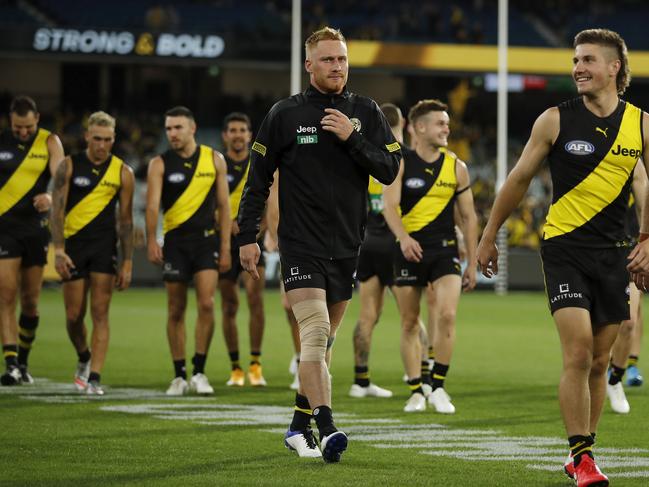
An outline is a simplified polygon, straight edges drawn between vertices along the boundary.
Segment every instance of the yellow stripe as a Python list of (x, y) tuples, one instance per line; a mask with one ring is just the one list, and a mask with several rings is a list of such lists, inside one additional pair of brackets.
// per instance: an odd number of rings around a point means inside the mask
[(592, 451), (592, 447), (591, 446), (587, 446), (583, 448), (582, 448), (577, 451), (574, 450), (575, 446), (574, 448), (570, 450), (573, 452), (573, 456), (577, 456), (585, 452)]
[(393, 142), (395, 143), (387, 144), (386, 145), (386, 149), (390, 152), (395, 152), (399, 150), (400, 150), (400, 146), (398, 142)]
[(229, 203), (230, 201), (231, 219), (234, 220), (237, 216), (241, 198), (244, 187), (247, 180), (250, 164), (248, 164), (245, 172), (241, 179), (235, 188), (230, 194)]
[(116, 156), (112, 156), (108, 168), (101, 179), (92, 191), (79, 201), (65, 216), (64, 231), (64, 236), (66, 239), (76, 234), (98, 216), (110, 202), (121, 187), (121, 172), (123, 161)]
[(264, 156), (266, 155), (267, 150), (266, 146), (256, 141), (253, 143), (252, 150), (253, 150)]
[(360, 379), (369, 379), (370, 376), (368, 372), (364, 372), (366, 373), (357, 373), (355, 374), (355, 378)]
[(550, 206), (543, 231), (545, 240), (569, 233), (585, 224), (602, 211), (618, 197), (633, 171), (637, 161), (632, 157), (611, 154), (613, 150), (617, 150), (618, 146), (641, 151), (642, 147), (642, 140), (640, 130), (640, 118), (643, 112), (632, 105), (627, 103), (620, 127), (618, 135), (609, 152), (590, 174), (575, 187)]
[[(426, 194), (412, 207), (408, 213), (402, 216), (402, 220), (405, 230), (410, 234), (420, 230), (435, 220), (446, 207), (455, 193), (456, 183), (455, 165), (456, 159), (452, 154), (446, 153), (440, 173), (437, 179)], [(441, 181), (453, 184), (446, 184), (443, 186), (436, 186)]]
[(48, 130), (39, 129), (31, 148), (15, 171), (0, 190), (0, 216), (7, 212), (27, 194), (33, 187), (43, 172), (47, 167), (49, 160), (49, 154), (47, 144), (47, 139), (50, 134)]
[(312, 410), (310, 409), (305, 409), (299, 408), (297, 405), (296, 407), (295, 405), (294, 410), (297, 411), (301, 412), (305, 414), (312, 415)]
[[(166, 233), (176, 228), (189, 219), (200, 207), (208, 196), (210, 192), (214, 190), (214, 184), (216, 177), (216, 170), (214, 165), (213, 150), (209, 146), (200, 145), (200, 154), (195, 172), (190, 182), (183, 192), (169, 209), (165, 213), (163, 223), (163, 232)], [(211, 177), (197, 177), (198, 174), (206, 174), (211, 172)]]
[(18, 355), (17, 352), (13, 351), (5, 351), (4, 353), (4, 357), (7, 358), (12, 357), (16, 357)]
[(409, 384), (409, 387), (411, 391), (420, 388), (422, 385), (422, 383), (420, 382), (416, 384)]
[(24, 342), (24, 341), (19, 339), (19, 346), (23, 348), (24, 349), (31, 349), (32, 344), (30, 343)]
[(35, 330), (30, 330), (20, 327), (19, 330), (19, 334), (24, 336), (27, 337), (34, 337), (35, 335)]

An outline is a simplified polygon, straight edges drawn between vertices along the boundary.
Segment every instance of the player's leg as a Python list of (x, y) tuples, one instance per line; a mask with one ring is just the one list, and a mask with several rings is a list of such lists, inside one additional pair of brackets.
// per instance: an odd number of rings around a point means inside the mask
[(229, 380), (225, 383), (229, 386), (244, 386), (245, 375), (241, 367), (238, 344), (238, 333), (236, 321), (239, 305), (238, 272), (234, 273), (231, 269), (228, 273), (220, 275), (218, 281), (218, 285), (221, 297), (222, 327), (225, 342), (231, 362), (231, 374)]
[(294, 377), (293, 381), (290, 386), (290, 389), (295, 390), (299, 390), (299, 377), (298, 370), (299, 366), (300, 352), (299, 327), (296, 319), (286, 297), (286, 293), (282, 281), (280, 277), (280, 293), (282, 305), (285, 311), (288, 323), (290, 327), (291, 335), (295, 353), (289, 364), (289, 373), (293, 375)]
[(70, 281), (65, 281), (62, 286), (66, 318), (66, 327), (69, 338), (78, 356), (78, 361), (74, 379), (74, 383), (79, 391), (83, 391), (86, 389), (90, 372), (91, 353), (88, 343), (87, 336), (88, 334), (86, 325), (84, 321), (87, 305), (87, 292), (89, 288), (89, 278), (81, 278)]
[(0, 378), (1, 385), (15, 385), (20, 384), (22, 380), (18, 365), (18, 326), (16, 320), (16, 307), (18, 296), (19, 278), (21, 259), (18, 257), (14, 258), (4, 258), (0, 259), (0, 333), (2, 338), (3, 352), (6, 367), (6, 371)]
[(175, 375), (166, 393), (173, 396), (187, 394), (188, 388), (186, 369), (185, 346), (186, 337), (185, 324), (185, 315), (187, 303), (187, 292), (188, 286), (187, 282), (181, 281), (166, 281), (165, 285), (167, 293), (167, 336), (173, 363), (174, 371)]
[(249, 310), (250, 361), (248, 376), (251, 385), (256, 386), (266, 386), (266, 381), (262, 375), (261, 356), (262, 344), (265, 325), (265, 320), (263, 294), (265, 287), (265, 267), (258, 265), (259, 279), (255, 280), (247, 273), (243, 273), (243, 281), (246, 293)]
[(638, 365), (640, 355), (642, 338), (644, 325), (642, 307), (642, 294), (637, 305), (637, 319), (634, 327), (634, 331), (631, 342), (631, 348), (627, 363), (627, 377), (626, 384), (629, 386), (641, 386), (643, 383), (643, 378)]
[(39, 316), (38, 305), (42, 284), (43, 272), (44, 268), (40, 265), (35, 265), (21, 268), (21, 280), (20, 284), (21, 300), (21, 311), (19, 319), (19, 341), (18, 360), (23, 383), (33, 383), (33, 380), (28, 371), (28, 358), (36, 336), (36, 330), (39, 324)]
[(199, 394), (213, 394), (213, 389), (204, 373), (205, 365), (214, 330), (214, 295), (218, 278), (218, 271), (210, 269), (205, 269), (194, 274), (194, 283), (196, 291), (197, 317), (195, 336), (195, 354), (192, 360), (193, 366), (193, 372), (189, 388)]
[(93, 328), (91, 340), (91, 346), (92, 354), (87, 392), (91, 394), (103, 395), (103, 390), (101, 387), (101, 374), (105, 361), (109, 344), (110, 329), (109, 324), (109, 309), (116, 276), (112, 274), (94, 272), (90, 272), (90, 311), (93, 324)]

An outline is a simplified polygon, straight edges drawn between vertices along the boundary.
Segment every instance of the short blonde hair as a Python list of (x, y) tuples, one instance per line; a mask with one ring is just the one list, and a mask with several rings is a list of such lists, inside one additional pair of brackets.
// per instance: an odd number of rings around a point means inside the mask
[(91, 114), (88, 119), (87, 124), (88, 128), (93, 125), (97, 126), (101, 126), (108, 127), (115, 129), (116, 121), (114, 117), (103, 111), (98, 111)]
[(316, 46), (320, 41), (331, 40), (337, 40), (342, 42), (346, 44), (346, 40), (341, 31), (328, 26), (325, 26), (320, 29), (315, 31), (306, 39), (305, 44), (305, 48), (308, 53), (311, 48)]

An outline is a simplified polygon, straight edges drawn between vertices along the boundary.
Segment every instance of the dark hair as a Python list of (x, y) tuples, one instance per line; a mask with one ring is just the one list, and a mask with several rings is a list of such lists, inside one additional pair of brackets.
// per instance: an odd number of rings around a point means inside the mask
[(574, 39), (573, 47), (583, 44), (594, 44), (611, 48), (615, 50), (620, 63), (620, 68), (616, 77), (616, 85), (618, 94), (622, 95), (631, 82), (631, 75), (628, 62), (628, 51), (624, 40), (617, 32), (606, 29), (597, 28), (599, 29), (589, 29), (579, 32)]
[(31, 98), (24, 95), (20, 95), (13, 98), (10, 105), (10, 113), (14, 113), (19, 116), (26, 116), (31, 110), (34, 114), (38, 114), (37, 107), (35, 101)]
[(395, 105), (391, 103), (383, 103), (380, 108), (387, 120), (390, 127), (398, 127), (400, 124), (403, 117), (400, 109)]
[(223, 131), (227, 130), (229, 123), (235, 121), (242, 122), (246, 124), (249, 131), (253, 130), (252, 129), (251, 122), (249, 116), (244, 113), (240, 112), (232, 112), (225, 117), (223, 121)]
[(420, 117), (425, 115), (432, 111), (447, 111), (448, 105), (437, 99), (425, 99), (417, 102), (410, 110), (408, 115), (409, 123), (414, 124)]
[(192, 112), (189, 108), (182, 106), (177, 106), (170, 109), (165, 112), (165, 117), (173, 117), (182, 116), (194, 121), (194, 116)]

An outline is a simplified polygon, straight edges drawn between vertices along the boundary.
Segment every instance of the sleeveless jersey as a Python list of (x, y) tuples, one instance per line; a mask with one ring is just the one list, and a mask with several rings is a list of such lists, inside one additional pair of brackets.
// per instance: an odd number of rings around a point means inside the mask
[(425, 248), (437, 248), (457, 245), (454, 224), (454, 205), (456, 197), (457, 182), (456, 173), (456, 156), (442, 148), (440, 157), (436, 161), (429, 163), (420, 158), (415, 151), (404, 152), (404, 170), (401, 189), (400, 211), (403, 224), (406, 231)]
[(85, 151), (72, 156), (72, 170), (65, 213), (64, 234), (66, 239), (97, 239), (116, 238), (116, 206), (121, 184), (122, 160), (113, 155), (100, 164), (95, 164), (90, 161)]
[(249, 166), (249, 157), (239, 161), (236, 161), (224, 154), (227, 166), (227, 177), (229, 188), (230, 215), (232, 220), (237, 218), (239, 206), (245, 184), (248, 176)]
[(47, 145), (47, 139), (51, 132), (40, 128), (31, 141), (23, 143), (14, 137), (10, 130), (3, 131), (0, 135), (0, 228), (9, 229), (13, 232), (34, 230), (46, 225), (47, 212), (40, 213), (34, 208), (33, 199), (37, 194), (45, 193), (51, 176), (49, 169), (49, 153)]
[(549, 209), (543, 231), (543, 244), (554, 243), (586, 247), (604, 248), (628, 245), (624, 228), (634, 167), (643, 150), (642, 125), (642, 111), (628, 102), (620, 100), (617, 109), (608, 117), (600, 118), (591, 113), (585, 106), (581, 97), (560, 104), (560, 131), (548, 157), (553, 187), (552, 203)]
[(190, 158), (182, 158), (174, 150), (169, 150), (161, 155), (164, 163), (164, 175), (161, 199), (164, 214), (163, 223), (163, 230), (165, 235), (169, 232), (186, 235), (198, 232), (214, 233), (215, 229), (216, 189), (216, 172), (213, 156), (213, 149), (201, 144)]

